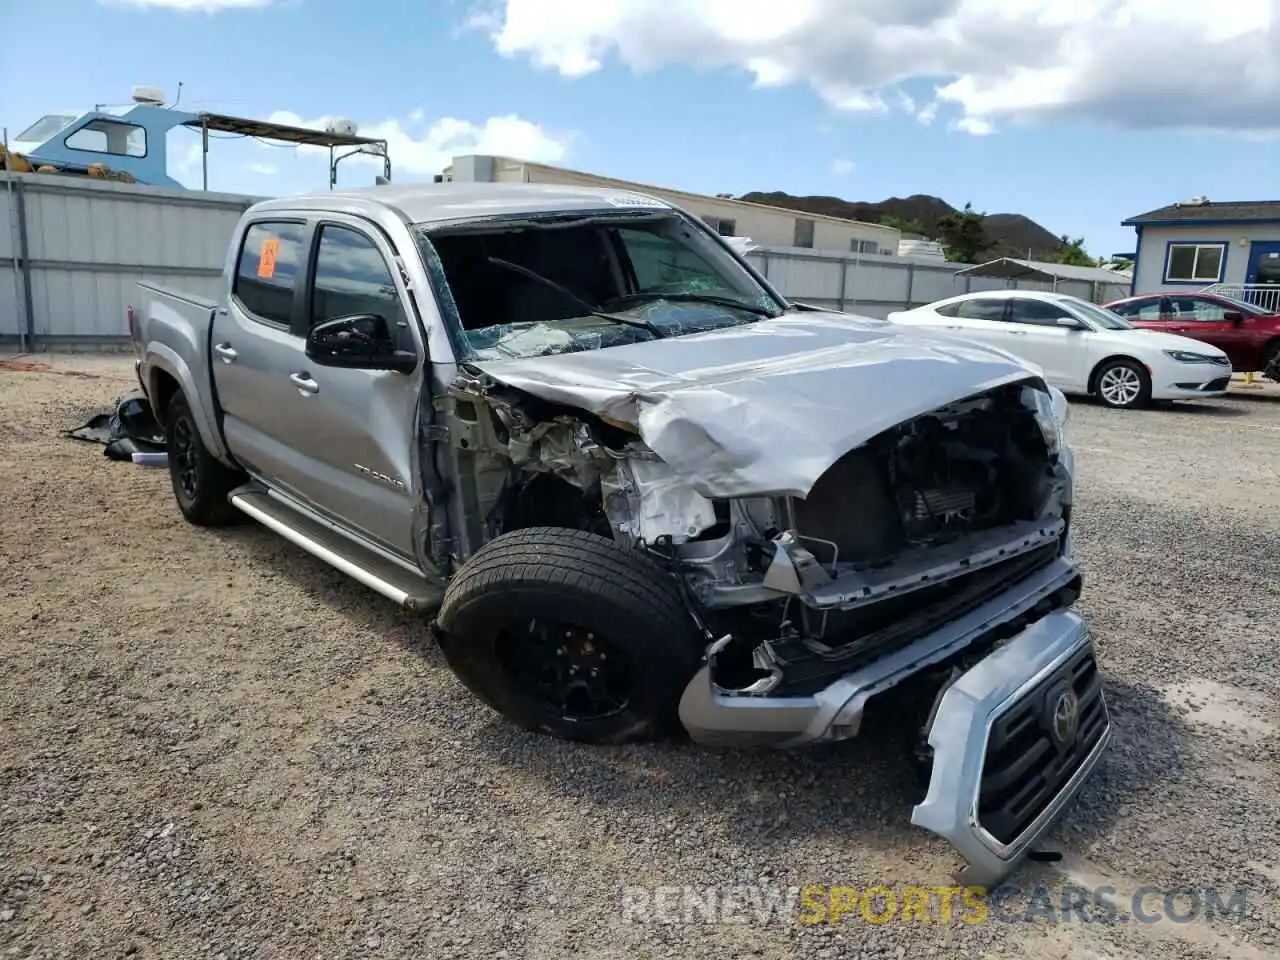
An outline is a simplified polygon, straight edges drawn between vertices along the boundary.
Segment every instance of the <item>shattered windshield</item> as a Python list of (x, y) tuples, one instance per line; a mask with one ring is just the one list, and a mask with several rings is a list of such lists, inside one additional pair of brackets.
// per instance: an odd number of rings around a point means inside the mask
[(529, 357), (600, 349), (659, 338), (675, 337), (753, 322), (783, 313), (787, 305), (770, 294), (704, 229), (675, 211), (611, 213), (596, 216), (564, 214), (482, 222), (451, 229), (419, 229), (417, 238), (458, 345), (460, 359), (479, 361)]

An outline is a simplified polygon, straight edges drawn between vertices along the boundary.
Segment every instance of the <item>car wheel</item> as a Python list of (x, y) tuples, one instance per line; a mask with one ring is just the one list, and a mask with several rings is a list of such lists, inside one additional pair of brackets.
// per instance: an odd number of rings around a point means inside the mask
[(1261, 370), (1263, 374), (1273, 381), (1280, 382), (1280, 339), (1267, 345), (1264, 349), (1261, 361)]
[(495, 710), (523, 728), (571, 740), (595, 743), (618, 743), (656, 738), (679, 731), (679, 698), (699, 666), (704, 641), (685, 603), (679, 583), (647, 555), (590, 532), (545, 527), (520, 530), (499, 536), (478, 551), (449, 583), (433, 629), (450, 668), (469, 689)]
[(180, 509), (187, 521), (195, 525), (208, 527), (225, 526), (238, 522), (243, 516), (227, 499), (229, 493), (244, 482), (243, 476), (215, 459), (204, 444), (185, 395), (178, 391), (170, 402), (164, 416), (168, 466), (173, 489)]
[(1110, 407), (1128, 409), (1146, 406), (1150, 403), (1152, 386), (1148, 373), (1142, 366), (1134, 361), (1123, 359), (1117, 359), (1106, 362), (1099, 371), (1096, 379), (1095, 394), (1103, 404)]

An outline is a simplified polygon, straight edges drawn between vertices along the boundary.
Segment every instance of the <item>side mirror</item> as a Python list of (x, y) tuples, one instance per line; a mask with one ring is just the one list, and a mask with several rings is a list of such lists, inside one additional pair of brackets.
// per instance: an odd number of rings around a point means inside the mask
[(310, 329), (305, 343), (305, 355), (318, 366), (367, 370), (384, 370), (405, 373), (411, 372), (417, 367), (418, 359), (416, 353), (397, 349), (385, 318), (374, 314), (360, 314), (323, 321)]
[(1244, 320), (1244, 316), (1242, 312), (1233, 310), (1226, 310), (1223, 315), (1225, 320), (1237, 325), (1241, 324)]
[(1054, 321), (1057, 326), (1070, 329), (1079, 330), (1083, 328), (1080, 322), (1074, 318), (1065, 315), (1056, 317)]

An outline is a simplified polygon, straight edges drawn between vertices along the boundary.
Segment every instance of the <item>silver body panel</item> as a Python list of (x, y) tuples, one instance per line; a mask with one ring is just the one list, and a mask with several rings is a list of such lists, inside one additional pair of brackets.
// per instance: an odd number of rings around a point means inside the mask
[[(246, 211), (227, 255), (225, 300), (216, 304), (144, 284), (149, 300), (134, 333), (140, 381), (155, 403), (171, 382), (187, 396), (206, 447), (225, 463), (246, 470), (263, 491), (337, 537), (311, 552), (356, 576), (335, 545), (343, 537), (437, 586), (485, 541), (475, 510), (475, 458), (464, 439), (481, 435), (476, 424), (459, 422), (451, 395), (461, 371), (438, 299), (440, 279), (426, 263), (410, 226), (495, 216), (632, 207), (667, 208), (661, 201), (611, 190), (475, 184), (374, 188), (268, 201)], [(994, 388), (1035, 377), (1034, 371), (1002, 351), (903, 330), (878, 320), (810, 312), (699, 334), (573, 354), (474, 364), (490, 381), (627, 424), (671, 472), (644, 523), (657, 523), (686, 509), (705, 515), (707, 497), (804, 496), (839, 457), (890, 426)], [(308, 362), (299, 330), (264, 323), (245, 312), (230, 293), (244, 230), (255, 221), (282, 218), (350, 226), (372, 238), (389, 266), (410, 324), (409, 338), (419, 362), (411, 374), (325, 368)], [(747, 696), (715, 689), (706, 666), (687, 684), (680, 715), (694, 739), (710, 743), (763, 743), (787, 747), (854, 736), (868, 699), (968, 647), (993, 626), (1022, 616), (1079, 576), (1068, 547), (1059, 558), (976, 609), (804, 697)], [(1026, 849), (994, 850), (977, 838), (968, 816), (989, 718), (1048, 662), (1077, 643), (1084, 630), (1075, 617), (1053, 613), (971, 669), (943, 698), (929, 736), (938, 754), (929, 799), (917, 809), (915, 821), (951, 839), (984, 878), (1013, 863)], [(982, 550), (914, 558), (898, 571), (814, 581), (785, 535), (769, 577), (746, 588), (775, 596), (792, 594), (814, 611), (847, 609), (984, 562)], [(1063, 535), (1064, 518), (994, 532), (984, 543), (992, 558), (1017, 556)], [(245, 511), (282, 533), (288, 525), (259, 498)], [(1071, 453), (1061, 449), (1062, 503), (1070, 504)], [(389, 596), (409, 595), (388, 577), (365, 577)], [(709, 586), (703, 600), (733, 602), (730, 594)], [(440, 488), (454, 490), (444, 510), (433, 507)]]

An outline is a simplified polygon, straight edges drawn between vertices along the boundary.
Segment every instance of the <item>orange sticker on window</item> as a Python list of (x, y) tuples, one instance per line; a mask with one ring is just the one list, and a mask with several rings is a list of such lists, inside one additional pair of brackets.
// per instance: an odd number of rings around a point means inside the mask
[(263, 241), (261, 248), (257, 272), (257, 276), (261, 278), (270, 278), (274, 275), (280, 242), (279, 238), (268, 238)]

